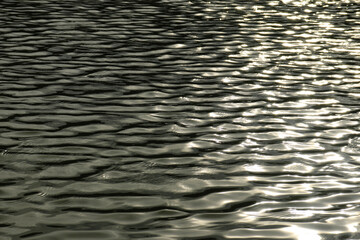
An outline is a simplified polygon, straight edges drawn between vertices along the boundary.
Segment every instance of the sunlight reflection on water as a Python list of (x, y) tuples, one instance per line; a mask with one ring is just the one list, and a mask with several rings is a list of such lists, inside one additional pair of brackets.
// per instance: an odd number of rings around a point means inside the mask
[(188, 1), (181, 0), (131, 1), (65, 1), (45, 0), (23, 1), (4, 0), (0, 4), (0, 77), (0, 113), (1, 181), (0, 232), (7, 239), (265, 239), (329, 240), (359, 238), (359, 227), (360, 139), (359, 105), (360, 71), (358, 64), (360, 52), (359, 1), (305, 0), (238, 1), (234, 0)]

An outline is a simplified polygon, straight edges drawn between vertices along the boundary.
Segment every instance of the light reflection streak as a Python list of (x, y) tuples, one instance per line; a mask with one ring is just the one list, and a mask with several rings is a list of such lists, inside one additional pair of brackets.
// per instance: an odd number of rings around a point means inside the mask
[(244, 166), (244, 168), (246, 171), (253, 172), (266, 172), (266, 170), (263, 166), (259, 165), (246, 165), (248, 166)]
[(343, 161), (344, 159), (344, 157), (337, 153), (333, 152), (325, 152), (327, 153), (311, 154), (302, 154), (300, 153), (294, 154), (298, 157), (304, 159), (309, 160), (313, 162), (320, 163), (326, 163)]
[(294, 172), (305, 173), (311, 173), (314, 169), (314, 167), (308, 165), (297, 163), (293, 163), (291, 164), (290, 164), (284, 167), (284, 171)]
[[(283, 230), (290, 233), (297, 240), (320, 240), (324, 239), (319, 234), (339, 234), (343, 232), (339, 229), (345, 228), (348, 232), (352, 233), (356, 233), (359, 229), (358, 225), (359, 217), (353, 217), (347, 218), (341, 217), (337, 217), (322, 223), (317, 224), (319, 229), (324, 228), (324, 230), (315, 230), (310, 228), (309, 224), (303, 223), (297, 224), (293, 224), (292, 226), (284, 228)], [(330, 230), (332, 226), (339, 226), (338, 229)], [(299, 210), (289, 210), (295, 213)]]

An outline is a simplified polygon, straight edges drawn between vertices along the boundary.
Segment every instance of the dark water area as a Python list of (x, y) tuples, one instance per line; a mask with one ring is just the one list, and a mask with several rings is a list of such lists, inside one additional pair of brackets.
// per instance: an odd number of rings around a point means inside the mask
[(313, 240), (360, 239), (360, 124), (360, 2), (353, 1), (273, 0), (151, 0), (118, 1), (114, 0), (1, 0), (0, 8), (0, 240), (65, 240), (96, 239), (107, 240), (130, 239), (162, 240), (179, 239)]

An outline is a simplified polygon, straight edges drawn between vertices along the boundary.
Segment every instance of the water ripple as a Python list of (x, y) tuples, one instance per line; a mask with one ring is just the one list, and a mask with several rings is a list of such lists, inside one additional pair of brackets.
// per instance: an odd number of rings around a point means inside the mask
[(0, 199), (1, 239), (248, 239), (359, 239), (359, 166), (360, 162), (359, 117), (359, 35), (358, 2), (353, 0), (334, 1), (330, 0), (210, 1), (157, 0), (113, 1), (108, 0), (74, 1), (37, 0), (27, 1), (4, 0), (0, 4), (0, 129)]

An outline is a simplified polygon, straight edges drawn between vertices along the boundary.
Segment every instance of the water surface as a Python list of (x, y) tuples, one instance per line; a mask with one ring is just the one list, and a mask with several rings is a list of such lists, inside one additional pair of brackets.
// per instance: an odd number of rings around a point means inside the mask
[(359, 130), (360, 68), (360, 3), (353, 1), (324, 1), (182, 0), (127, 1), (107, 0), (76, 1), (34, 0), (3, 0), (0, 4), (0, 222), (0, 240), (112, 239), (248, 239), (304, 240), (359, 239), (360, 134)]

